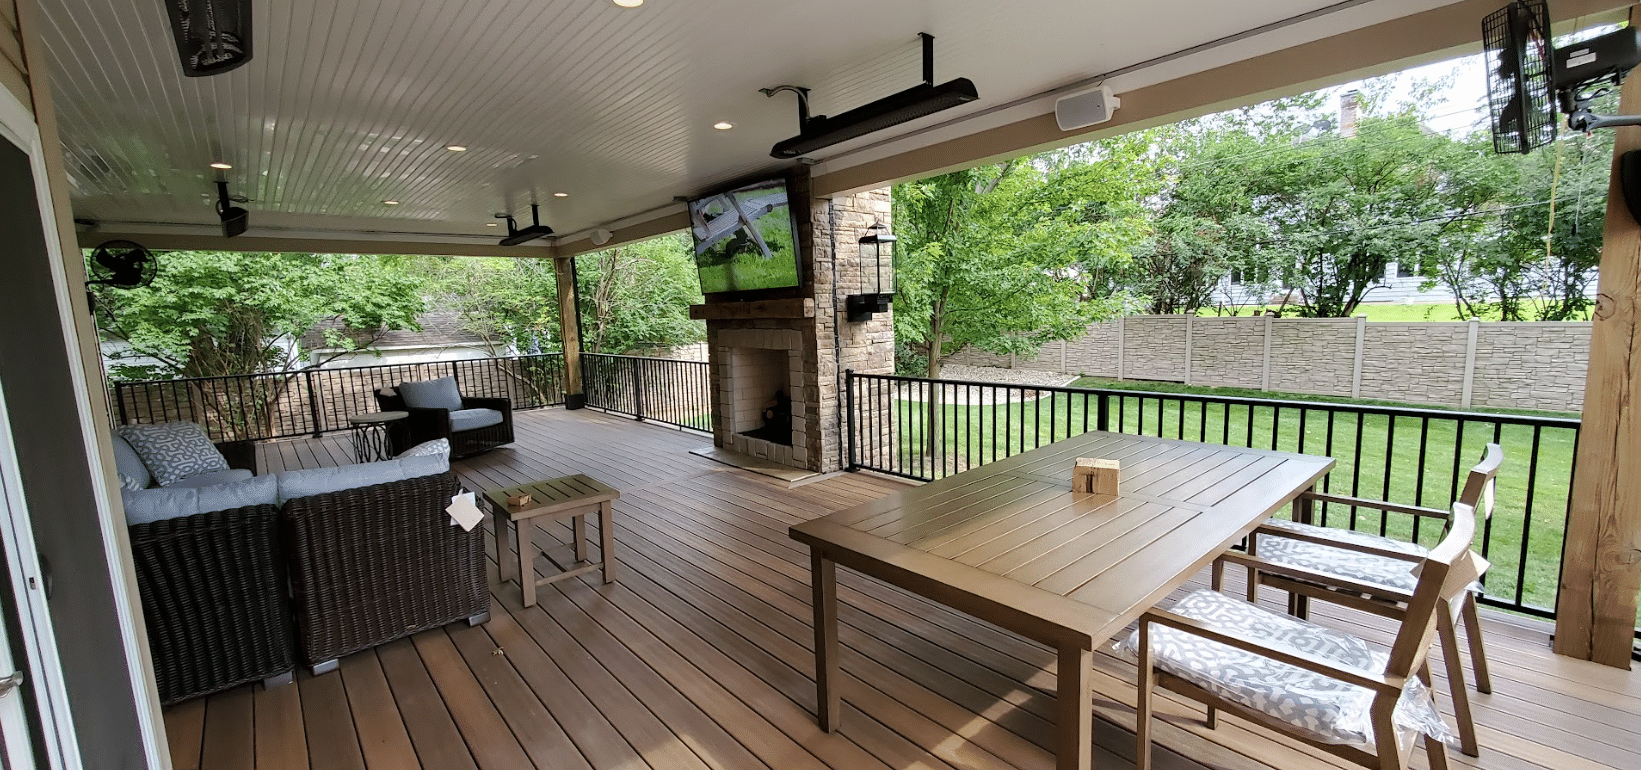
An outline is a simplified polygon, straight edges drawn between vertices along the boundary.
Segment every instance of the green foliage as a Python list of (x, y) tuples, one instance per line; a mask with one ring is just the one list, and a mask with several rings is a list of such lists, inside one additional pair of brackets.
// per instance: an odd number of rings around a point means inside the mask
[(1031, 353), (1048, 341), (1076, 338), (1091, 321), (1112, 316), (1128, 305), (1127, 293), (1107, 291), (1091, 297), (1088, 287), (1102, 276), (1120, 272), (1147, 229), (1141, 200), (1156, 190), (1142, 143), (1131, 141), (1079, 147), (900, 185), (894, 189), (894, 228), (899, 240), (895, 318), (896, 338), (928, 363), (927, 375), (937, 377), (944, 359), (970, 345), (995, 352)]
[[(701, 302), (688, 234), (679, 233), (579, 256), (576, 261), (584, 351), (599, 353), (623, 353), (638, 349), (674, 346), (704, 340), (704, 324), (688, 319), (688, 305)], [(426, 268), (433, 274), (439, 304), (461, 312), (464, 328), (487, 339), (499, 351), (510, 346), (525, 354), (562, 351), (556, 271), (552, 260), (506, 259), (439, 260)]]
[(114, 377), (151, 376), (199, 377), (286, 371), (301, 367), (306, 353), (297, 347), (295, 340), (325, 320), (338, 322), (342, 329), (325, 331), (325, 346), (343, 352), (364, 348), (384, 330), (416, 328), (414, 319), (424, 309), (420, 281), (403, 270), (399, 258), (334, 255), (213, 252), (170, 252), (160, 256), (160, 270), (152, 286), (135, 289), (96, 288), (97, 317), (103, 335), (129, 343), (127, 358), (148, 357), (159, 363), (134, 366), (115, 363)]
[(579, 257), (577, 261), (584, 350), (589, 352), (616, 353), (686, 344), (705, 340), (705, 323), (688, 318), (688, 305), (703, 302), (694, 264), (691, 239), (686, 233), (677, 233)]

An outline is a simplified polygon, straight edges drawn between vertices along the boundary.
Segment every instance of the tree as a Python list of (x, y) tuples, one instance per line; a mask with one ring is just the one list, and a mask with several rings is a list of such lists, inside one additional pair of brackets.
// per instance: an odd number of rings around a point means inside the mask
[(1472, 155), (1463, 145), (1442, 134), (1427, 131), (1413, 113), (1360, 119), (1355, 137), (1331, 134), (1295, 143), (1245, 164), (1258, 214), (1272, 226), (1273, 240), (1268, 246), (1283, 267), (1284, 284), (1292, 287), (1300, 315), (1311, 317), (1348, 317), (1380, 281), (1391, 263), (1433, 265), (1445, 233), (1476, 214), (1487, 202), (1485, 198), (1458, 194), (1469, 190), (1450, 181)]
[[(100, 286), (94, 290), (101, 334), (128, 344), (128, 350), (113, 355), (112, 376), (123, 379), (166, 377), (198, 378), (271, 373), (277, 376), (256, 380), (254, 386), (230, 397), (195, 381), (192, 394), (196, 409), (216, 412), (225, 427), (270, 420), (294, 373), (323, 363), (306, 364), (298, 338), (328, 320), (336, 323), (324, 331), (326, 346), (336, 351), (330, 358), (370, 346), (386, 330), (412, 328), (424, 308), (420, 281), (401, 269), (399, 258), (338, 255), (213, 252), (171, 252), (160, 256), (160, 271), (151, 286), (129, 290)], [(154, 363), (117, 363), (121, 360), (146, 359)]]
[(705, 339), (704, 323), (689, 319), (687, 306), (704, 301), (693, 260), (690, 236), (677, 233), (578, 257), (578, 277), (584, 348), (590, 352), (624, 353), (635, 349), (678, 346)]
[[(682, 345), (705, 339), (704, 324), (688, 319), (688, 306), (703, 301), (687, 234), (678, 233), (575, 257), (584, 350), (596, 353), (625, 353), (636, 349)], [(464, 327), (497, 347), (512, 347), (529, 355), (562, 350), (557, 281), (553, 259), (474, 259), (436, 268), (438, 302), (461, 312)]]
[(1144, 159), (1145, 145), (1132, 141), (1066, 150), (952, 173), (894, 187), (894, 221), (900, 249), (895, 312), (896, 338), (927, 362), (927, 376), (938, 379), (944, 360), (971, 345), (997, 353), (1031, 353), (1047, 342), (1081, 335), (1092, 321), (1113, 315), (1128, 301), (1125, 293), (1085, 296), (1095, 274), (1115, 272), (1128, 262), (1130, 249), (1146, 233), (1144, 210), (1138, 202), (1155, 191), (1154, 177)]

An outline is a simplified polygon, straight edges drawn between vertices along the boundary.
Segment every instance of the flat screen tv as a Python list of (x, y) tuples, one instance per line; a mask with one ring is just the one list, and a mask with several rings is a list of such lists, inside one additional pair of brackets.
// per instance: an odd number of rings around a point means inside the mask
[(750, 291), (800, 286), (799, 275), (794, 220), (789, 206), (786, 182), (782, 178), (748, 184), (688, 203), (697, 266), (704, 294)]

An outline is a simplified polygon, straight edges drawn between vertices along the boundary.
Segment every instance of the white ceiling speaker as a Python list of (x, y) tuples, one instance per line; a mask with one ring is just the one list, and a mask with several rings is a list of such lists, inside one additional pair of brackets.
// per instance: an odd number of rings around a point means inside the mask
[(1107, 122), (1122, 102), (1107, 85), (1101, 85), (1095, 88), (1063, 97), (1056, 101), (1055, 112), (1058, 126), (1063, 132)]
[(601, 246), (609, 242), (613, 236), (612, 232), (606, 229), (595, 229), (591, 234), (590, 239), (594, 245)]

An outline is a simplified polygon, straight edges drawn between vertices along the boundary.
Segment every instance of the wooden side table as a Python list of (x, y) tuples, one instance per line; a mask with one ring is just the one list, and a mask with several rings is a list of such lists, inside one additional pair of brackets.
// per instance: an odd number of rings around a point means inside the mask
[(348, 416), (348, 421), (352, 430), (352, 446), (356, 461), (362, 463), (392, 459), (394, 455), (389, 434), (391, 424), (409, 417), (408, 411), (385, 411)]
[[(495, 536), (501, 581), (518, 578), (526, 608), (535, 604), (537, 587), (580, 575), (601, 568), (605, 584), (615, 581), (613, 502), (621, 497), (619, 491), (593, 478), (580, 474), (511, 487), (486, 490), (484, 495), (496, 516)], [(538, 580), (534, 579), (533, 561), (536, 550), (533, 541), (534, 519), (543, 516), (558, 519), (569, 517), (573, 518), (575, 568)], [(595, 512), (599, 515), (601, 562), (588, 564), (584, 520), (586, 515)], [(518, 542), (517, 562), (508, 557), (507, 532), (509, 522), (513, 525)], [(531, 495), (532, 501), (522, 506), (510, 506), (506, 500), (521, 493)]]

